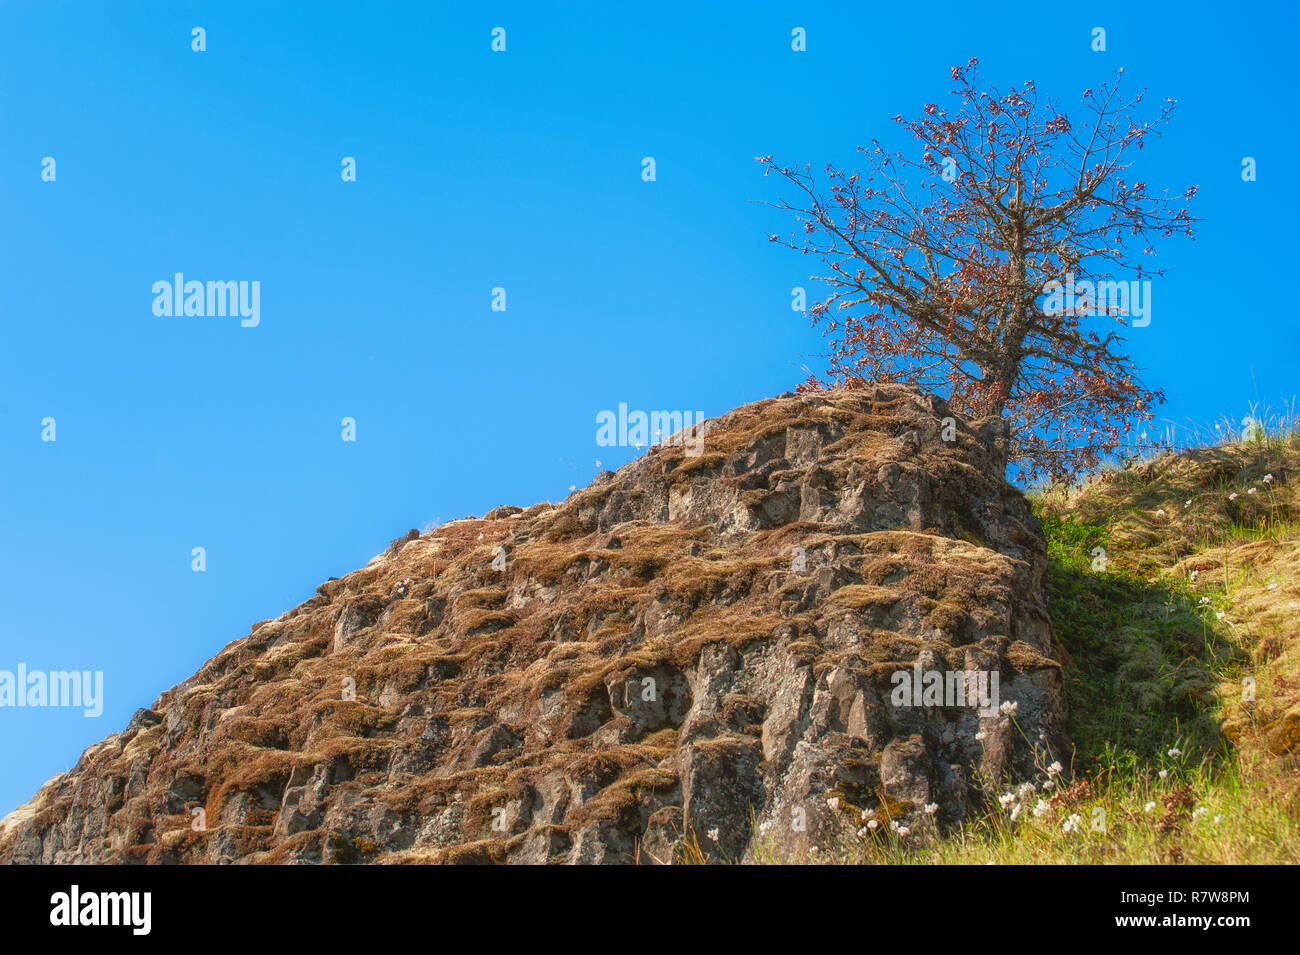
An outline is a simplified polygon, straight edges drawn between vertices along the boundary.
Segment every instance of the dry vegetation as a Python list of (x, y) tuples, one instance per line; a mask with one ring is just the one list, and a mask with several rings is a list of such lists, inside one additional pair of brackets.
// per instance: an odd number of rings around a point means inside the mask
[[(960, 443), (938, 441), (937, 405), (900, 390), (809, 398), (791, 396), (749, 406), (712, 425), (705, 455), (691, 458), (681, 446), (659, 446), (617, 475), (604, 475), (559, 506), (507, 507), (400, 539), (364, 568), (322, 584), (314, 598), (227, 646), (190, 679), (163, 694), (142, 723), (86, 752), (74, 773), (54, 781), (23, 811), (64, 846), (116, 861), (384, 862), (496, 860), (544, 837), (560, 845), (605, 820), (642, 833), (647, 813), (683, 802), (674, 756), (683, 710), (661, 725), (644, 726), (612, 706), (619, 684), (652, 673), (663, 687), (682, 686), (704, 649), (778, 646), (821, 676), (833, 667), (853, 668), (888, 691), (888, 674), (926, 645), (960, 667), (968, 649), (995, 631), (1011, 650), (1008, 673), (1056, 667), (1010, 634), (1028, 566), (981, 546), (993, 513), (1002, 532), (1024, 536), (1024, 525), (1000, 516), (1003, 501), (1027, 519), (1023, 505), (973, 463), (981, 445), (964, 424)], [(693, 742), (706, 759), (742, 739), (755, 746), (768, 702), (737, 694), (720, 701), (715, 739)], [(864, 487), (881, 496), (851, 518), (838, 517), (843, 489)], [(811, 512), (835, 517), (827, 522), (789, 519), (802, 510), (800, 494), (827, 502)], [(891, 530), (849, 531), (887, 505)], [(908, 512), (893, 503), (895, 481), (921, 503)], [(810, 572), (791, 570), (794, 546), (807, 550)], [(748, 523), (736, 534), (719, 525), (718, 514)], [(853, 630), (852, 648), (835, 643), (845, 620)], [(490, 825), (503, 806), (510, 817), (503, 835)], [(207, 829), (191, 831), (191, 813), (202, 809)], [(12, 831), (0, 833), (0, 854), (13, 851)], [(509, 553), (505, 570), (492, 567), (498, 546)], [(923, 455), (917, 428), (934, 430)]]
[[(819, 860), (877, 862), (1295, 862), (1300, 852), (1296, 746), (1300, 739), (1300, 505), (1295, 492), (1300, 440), (1291, 435), (1161, 457), (1034, 501), (1048, 535), (1051, 642), (1038, 596), (1043, 557), (1018, 516), (984, 523), (968, 504), (1024, 510), (970, 464), (973, 445), (959, 449), (917, 439), (891, 403), (838, 398), (820, 403), (781, 398), (731, 415), (700, 458), (663, 447), (554, 506), (506, 507), (405, 538), (360, 570), (323, 584), (314, 598), (232, 643), (124, 732), (88, 749), (72, 774), (55, 779), (0, 829), (0, 854), (14, 851), (14, 832), (35, 824), (116, 861), (492, 862), (561, 854), (603, 826), (644, 833), (648, 816), (682, 806), (679, 766), (688, 671), (719, 646), (743, 653), (774, 646), (818, 681), (837, 669), (887, 694), (890, 674), (928, 650), (958, 669), (971, 650), (1023, 624), (1026, 639), (997, 638), (1004, 680), (1026, 674), (1066, 688), (1073, 756), (1058, 770), (1027, 737), (1033, 791), (987, 777), (984, 809), (958, 826), (893, 827), (917, 808), (863, 784), (828, 790), (836, 829), (816, 847)], [(836, 488), (822, 516), (839, 514), (844, 489), (911, 481), (912, 500), (933, 502), (935, 520), (915, 515), (886, 530), (782, 517), (730, 535), (690, 511), (701, 503), (759, 515), (792, 484), (804, 495)], [(720, 772), (755, 750), (771, 701), (732, 691), (718, 698), (714, 729), (690, 742), (700, 761)], [(618, 706), (620, 687), (652, 673), (679, 711), (648, 726)], [(690, 862), (706, 834), (689, 831), (673, 851)], [(795, 545), (808, 553), (808, 572), (791, 569)], [(846, 778), (872, 778), (871, 766), (845, 766)], [(510, 555), (504, 573), (491, 566), (497, 545)], [(195, 808), (206, 812), (206, 831), (189, 826)], [(758, 862), (778, 858), (757, 840)], [(491, 828), (504, 806), (505, 831)]]
[(1033, 791), (992, 785), (1005, 799), (981, 820), (939, 840), (900, 835), (887, 819), (845, 818), (840, 836), (821, 852), (822, 860), (896, 864), (973, 863), (1294, 863), (1300, 861), (1300, 494), (1300, 432), (1290, 428), (1244, 441), (1158, 456), (1122, 470), (1109, 471), (1072, 490), (1047, 489), (1035, 501), (1049, 538), (1049, 606), (1066, 673), (1074, 754), (1072, 779), (1044, 766)]

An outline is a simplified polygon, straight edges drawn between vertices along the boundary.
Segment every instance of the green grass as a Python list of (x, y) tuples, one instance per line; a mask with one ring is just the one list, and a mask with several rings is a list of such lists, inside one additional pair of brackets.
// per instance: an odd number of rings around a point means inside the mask
[[(873, 828), (853, 811), (841, 813), (838, 830), (804, 860), (789, 860), (765, 843), (756, 848), (753, 861), (878, 864), (1271, 864), (1300, 861), (1300, 434), (1294, 413), (1250, 440), (1158, 455), (1132, 466), (1098, 475), (1081, 487), (1046, 489), (1031, 496), (1047, 540), (1049, 613), (1064, 679), (1072, 757), (1065, 773), (1040, 772), (1005, 806), (997, 797), (1017, 788), (1003, 782), (984, 796), (990, 811), (955, 831), (899, 833), (882, 817)], [(1255, 681), (1259, 697), (1248, 699), (1241, 686), (1246, 675)], [(695, 845), (681, 861), (705, 861)]]
[[(946, 838), (916, 843), (889, 833), (844, 846), (832, 854), (836, 861), (876, 864), (1260, 864), (1298, 861), (1294, 808), (1272, 798), (1233, 763), (1224, 763), (1216, 773), (1165, 757), (1166, 778), (1160, 778), (1154, 760), (1145, 771), (1106, 774), (1077, 787), (1077, 792), (1053, 797), (1043, 815), (1035, 818), (1030, 807), (1013, 823), (1007, 813), (996, 813)], [(1077, 830), (1067, 830), (1064, 823), (1077, 816)]]
[[(1297, 470), (1295, 439), (1234, 446), (1152, 462), (1148, 469), (1114, 475), (1078, 497), (1041, 495), (1034, 502), (1048, 541), (1047, 593), (1057, 651), (1063, 663), (1070, 737), (1075, 748), (1068, 775), (1048, 789), (1041, 773), (1033, 791), (954, 832), (899, 835), (886, 825), (867, 831), (854, 819), (810, 861), (886, 864), (1267, 864), (1300, 862), (1300, 780), (1295, 751), (1280, 753), (1265, 744), (1300, 691), (1295, 601), (1262, 588), (1291, 586), (1300, 537), (1290, 487), (1258, 484), (1261, 474)], [(1244, 704), (1237, 699), (1243, 674), (1258, 676), (1261, 702)], [(1289, 649), (1265, 668), (1253, 653), (1266, 638)], [(1188, 568), (1203, 561), (1213, 567), (1194, 576)]]
[(1225, 755), (1217, 729), (1217, 697), (1214, 689), (1241, 654), (1211, 626), (1212, 611), (1175, 578), (1151, 580), (1132, 575), (1112, 556), (1115, 552), (1105, 527), (1042, 513), (1048, 544), (1049, 567), (1047, 588), (1054, 633), (1064, 652), (1070, 734), (1076, 748), (1074, 771), (1092, 773), (1136, 766), (1175, 745), (1205, 757)]

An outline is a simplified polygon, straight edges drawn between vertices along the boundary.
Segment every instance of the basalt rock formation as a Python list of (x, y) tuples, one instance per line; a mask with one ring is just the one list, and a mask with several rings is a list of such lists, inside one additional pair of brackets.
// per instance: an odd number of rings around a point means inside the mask
[[(557, 504), (509, 507), (400, 538), (362, 569), (322, 584), (314, 597), (225, 647), (194, 676), (166, 692), (0, 824), (0, 862), (206, 863), (439, 862), (601, 863), (798, 858), (857, 832), (864, 809), (921, 834), (956, 826), (1003, 789), (1065, 751), (1062, 687), (1044, 603), (1045, 546), (1022, 493), (1004, 481), (1005, 434), (1000, 421), (966, 422), (935, 398), (900, 385), (788, 396), (753, 403), (703, 425), (702, 441), (660, 445)], [(994, 673), (998, 695), (993, 709), (943, 697), (899, 703), (897, 673)]]

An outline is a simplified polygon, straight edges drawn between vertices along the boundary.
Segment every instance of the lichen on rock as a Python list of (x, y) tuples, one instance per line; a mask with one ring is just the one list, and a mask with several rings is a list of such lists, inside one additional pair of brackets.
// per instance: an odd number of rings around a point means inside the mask
[[(744, 861), (760, 851), (791, 859), (834, 840), (867, 809), (916, 831), (957, 826), (987, 805), (995, 786), (1034, 776), (1035, 763), (1065, 753), (1062, 685), (1044, 602), (1045, 545), (1023, 494), (1004, 480), (1004, 431), (997, 422), (966, 422), (937, 398), (900, 385), (865, 389), (788, 395), (748, 405), (703, 425), (700, 455), (667, 441), (556, 505), (509, 507), (401, 537), (366, 567), (321, 585), (313, 598), (237, 640), (59, 776), (0, 824), (0, 861), (37, 863), (672, 862), (690, 848), (711, 861)], [(1014, 703), (1014, 716), (962, 704), (896, 705), (899, 672), (996, 674), (1000, 703)]]

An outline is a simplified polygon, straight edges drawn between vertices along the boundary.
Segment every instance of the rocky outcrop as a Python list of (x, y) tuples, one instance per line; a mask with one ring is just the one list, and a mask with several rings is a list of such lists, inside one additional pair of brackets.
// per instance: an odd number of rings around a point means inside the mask
[[(1062, 687), (1044, 605), (1045, 542), (1023, 496), (1002, 478), (1005, 435), (999, 421), (963, 422), (938, 399), (898, 385), (781, 397), (708, 421), (693, 441), (660, 445), (556, 505), (509, 507), (400, 538), (364, 568), (321, 585), (313, 598), (233, 643), (80, 759), (0, 824), (0, 861), (24, 862), (666, 862), (684, 859), (794, 858), (858, 835), (863, 811), (921, 833), (958, 825), (1008, 786), (1064, 752)], [(952, 694), (967, 678), (993, 692), (977, 706)]]

